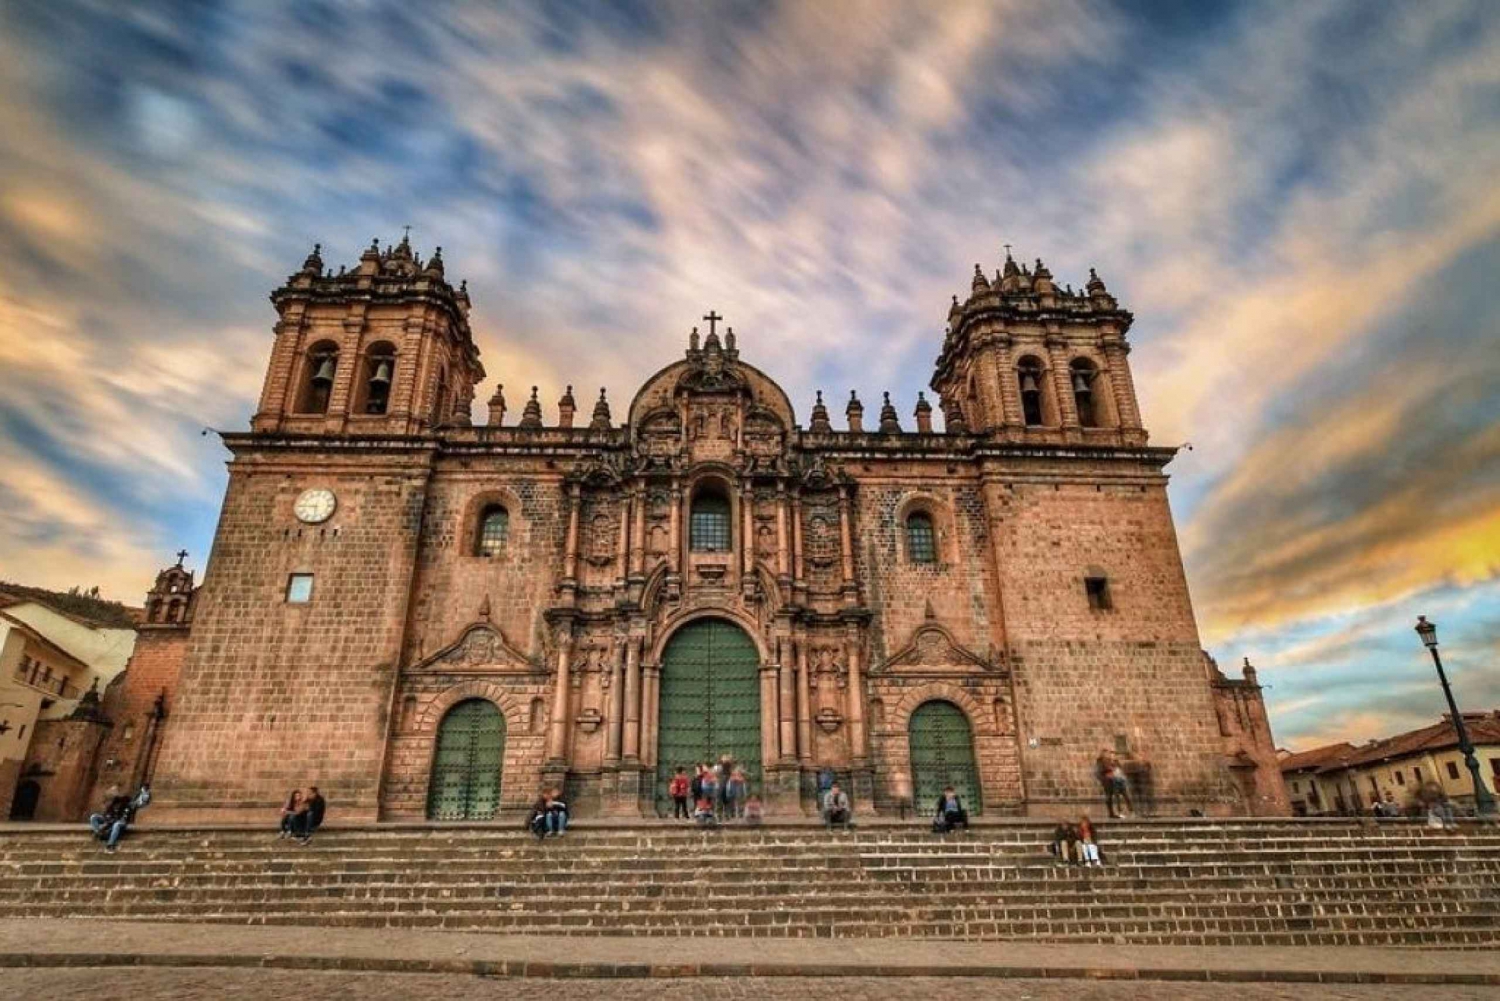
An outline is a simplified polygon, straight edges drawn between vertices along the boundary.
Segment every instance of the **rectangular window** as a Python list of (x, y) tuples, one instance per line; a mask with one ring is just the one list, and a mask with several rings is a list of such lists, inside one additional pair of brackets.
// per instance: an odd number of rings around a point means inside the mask
[(313, 574), (290, 574), (286, 594), (286, 602), (291, 603), (306, 603), (311, 601), (313, 587)]
[(1404, 786), (1404, 778), (1403, 773), (1399, 770), (1392, 770), (1396, 785), (1400, 786)]
[(1300, 792), (1300, 787), (1299, 783), (1294, 781), (1292, 784), (1292, 792)]
[(1455, 762), (1450, 761), (1446, 763), (1447, 774), (1450, 780), (1454, 780), (1458, 779), (1460, 775), (1458, 767)]
[(1422, 781), (1422, 773), (1420, 767), (1413, 768), (1413, 777), (1415, 782), (1420, 785)]
[(1086, 577), (1085, 582), (1086, 592), (1090, 608), (1094, 610), (1108, 610), (1112, 608), (1112, 602), (1107, 579), (1102, 577)]

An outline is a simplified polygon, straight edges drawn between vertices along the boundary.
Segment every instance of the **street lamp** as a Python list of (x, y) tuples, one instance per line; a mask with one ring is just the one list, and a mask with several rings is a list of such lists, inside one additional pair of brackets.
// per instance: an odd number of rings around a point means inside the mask
[(1419, 615), (1415, 630), (1432, 655), (1446, 698), (1457, 735), (1459, 749), (1463, 754), (1474, 785), (1476, 814), (1481, 817), (1494, 817), (1497, 805), (1482, 780), (1479, 763), (1468, 735), (1462, 716), (1457, 707), (1439, 655), (1436, 624)]

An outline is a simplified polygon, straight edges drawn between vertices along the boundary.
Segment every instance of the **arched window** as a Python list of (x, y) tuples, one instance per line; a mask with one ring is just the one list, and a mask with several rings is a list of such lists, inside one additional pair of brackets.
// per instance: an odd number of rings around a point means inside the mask
[(395, 349), (389, 342), (380, 342), (371, 346), (366, 355), (360, 390), (358, 408), (362, 413), (379, 415), (387, 412), (395, 371)]
[(905, 522), (908, 558), (912, 564), (935, 564), (937, 560), (934, 524), (931, 515), (924, 511), (915, 511), (908, 515)]
[(1022, 359), (1017, 368), (1024, 423), (1028, 426), (1038, 426), (1044, 424), (1043, 395), (1043, 369), (1037, 360), (1029, 357)]
[(481, 556), (497, 556), (503, 551), (508, 537), (508, 512), (503, 506), (492, 505), (485, 508), (481, 515), (476, 539), (475, 554)]
[(731, 507), (728, 499), (720, 490), (706, 487), (694, 496), (691, 507), (689, 531), (690, 547), (693, 551), (724, 552), (731, 548)]
[(1093, 363), (1086, 358), (1079, 358), (1072, 361), (1070, 365), (1071, 384), (1081, 427), (1099, 427), (1099, 416), (1094, 395), (1094, 387), (1098, 372)]
[(337, 369), (339, 353), (337, 345), (326, 340), (315, 345), (309, 350), (304, 367), (304, 379), (297, 407), (298, 413), (321, 414), (327, 413)]

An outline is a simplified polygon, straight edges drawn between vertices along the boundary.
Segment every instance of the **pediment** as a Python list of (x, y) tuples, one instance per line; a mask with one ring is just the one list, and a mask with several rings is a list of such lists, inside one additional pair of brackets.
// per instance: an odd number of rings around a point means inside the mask
[(990, 673), (999, 671), (997, 667), (987, 659), (959, 644), (947, 629), (929, 620), (915, 630), (905, 646), (872, 669), (871, 674), (948, 675)]
[(407, 672), (456, 672), (494, 674), (517, 673), (532, 673), (542, 670), (539, 664), (512, 646), (497, 627), (487, 622), (473, 624), (464, 629), (453, 643), (410, 666)]

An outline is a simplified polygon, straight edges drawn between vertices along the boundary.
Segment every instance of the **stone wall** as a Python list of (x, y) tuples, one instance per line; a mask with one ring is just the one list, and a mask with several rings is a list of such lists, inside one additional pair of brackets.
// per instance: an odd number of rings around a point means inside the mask
[[(226, 439), (237, 451), (210, 562), (199, 596), (178, 698), (158, 762), (155, 820), (267, 820), (294, 786), (319, 785), (344, 819), (375, 819), (391, 707), (430, 469), (430, 449), (422, 446), (339, 449), (257, 448), (247, 437)], [(332, 489), (338, 497), (337, 519), (325, 526), (302, 525), (291, 510), (300, 493), (311, 486)], [(314, 574), (312, 600), (301, 604), (287, 602), (288, 577), (293, 573)]]

